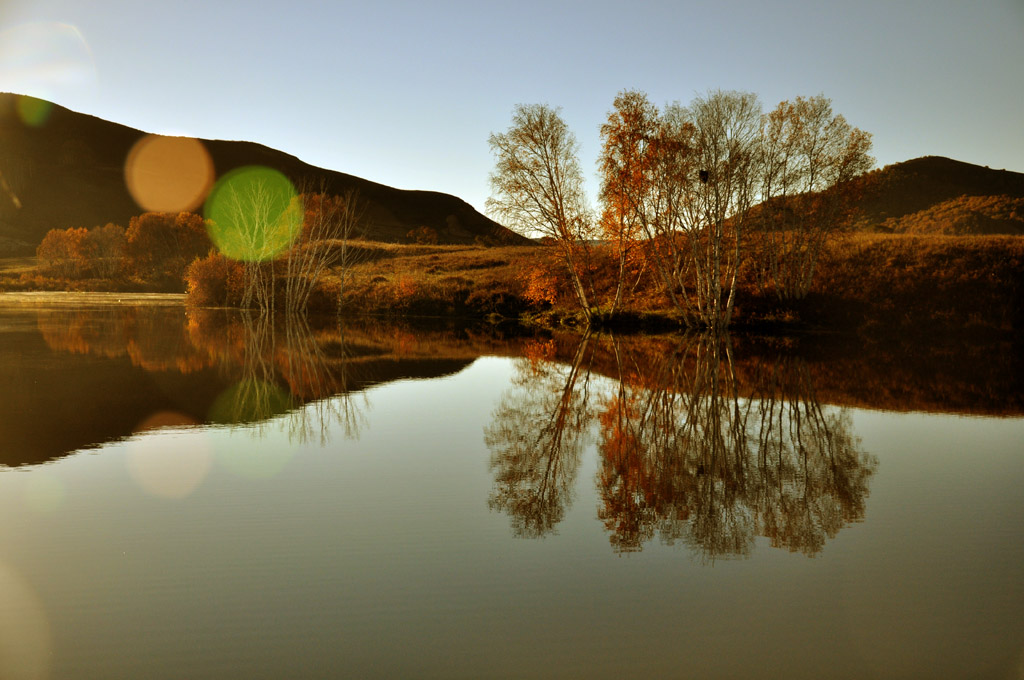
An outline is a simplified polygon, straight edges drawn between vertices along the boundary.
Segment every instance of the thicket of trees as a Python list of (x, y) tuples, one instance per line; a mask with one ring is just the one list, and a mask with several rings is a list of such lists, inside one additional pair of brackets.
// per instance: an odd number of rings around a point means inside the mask
[[(148, 212), (132, 218), (127, 229), (115, 224), (92, 228), (54, 229), (47, 233), (36, 252), (45, 276), (62, 279), (129, 279), (166, 289), (186, 289), (191, 304), (253, 308), (269, 314), (280, 308), (289, 313), (304, 313), (330, 270), (339, 275), (338, 310), (347, 273), (363, 251), (349, 247), (349, 241), (360, 234), (363, 209), (355, 191), (337, 197), (320, 190), (289, 196), (281, 209), (276, 211), (266, 187), (256, 183), (233, 192), (227, 205), (228, 239), (223, 238), (226, 230), (197, 214)], [(210, 234), (216, 234), (220, 242), (215, 243)]]
[[(687, 107), (675, 103), (660, 110), (640, 91), (622, 91), (601, 128), (599, 215), (592, 214), (585, 201), (575, 139), (556, 109), (544, 105), (518, 106), (509, 131), (489, 137), (497, 165), (491, 176), (492, 195), (487, 209), (521, 234), (545, 236), (556, 245), (582, 314), (589, 321), (598, 315), (615, 314), (632, 288), (627, 278), (636, 273), (638, 263), (656, 273), (666, 297), (687, 325), (721, 329), (729, 324), (736, 301), (737, 275), (741, 262), (752, 261), (762, 286), (784, 299), (806, 297), (826, 237), (839, 221), (849, 198), (847, 181), (871, 168), (870, 135), (849, 125), (824, 96), (787, 100), (766, 115), (755, 94), (715, 91), (695, 98)], [(617, 279), (608, 299), (597, 299), (589, 255), (596, 235), (600, 235), (617, 263)]]
[(148, 212), (130, 219), (128, 230), (113, 223), (89, 229), (83, 227), (50, 230), (37, 248), (37, 255), (46, 273), (52, 276), (71, 279), (93, 277), (103, 278), (136, 277), (142, 280), (180, 285), (187, 265), (195, 258), (206, 254), (212, 246), (202, 217), (189, 212), (173, 213)]
[(236, 222), (231, 230), (241, 245), (234, 258), (221, 251), (211, 251), (207, 257), (195, 260), (185, 274), (189, 299), (194, 304), (219, 304), (259, 309), (261, 313), (271, 314), (280, 309), (289, 314), (304, 313), (322, 284), (325, 274), (333, 269), (338, 277), (337, 305), (340, 312), (346, 277), (363, 252), (350, 247), (350, 241), (361, 233), (364, 210), (357, 192), (351, 191), (341, 196), (332, 196), (323, 191), (309, 191), (290, 198), (285, 206), (275, 211), (273, 198), (263, 184), (258, 182), (232, 190), (225, 219)]

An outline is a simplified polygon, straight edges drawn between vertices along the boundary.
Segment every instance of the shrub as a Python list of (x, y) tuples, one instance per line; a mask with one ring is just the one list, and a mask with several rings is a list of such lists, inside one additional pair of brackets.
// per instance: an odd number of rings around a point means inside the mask
[(83, 245), (88, 232), (85, 228), (70, 228), (65, 230), (53, 229), (48, 232), (38, 247), (36, 253), (42, 264), (47, 274), (61, 278), (76, 278), (82, 275), (84, 262)]
[(428, 226), (421, 226), (407, 232), (406, 236), (412, 241), (418, 244), (425, 245), (437, 245), (439, 237), (436, 230)]
[(180, 282), (188, 265), (197, 257), (203, 257), (212, 246), (205, 224), (201, 216), (186, 212), (176, 214), (149, 212), (132, 218), (127, 231), (125, 252), (131, 268), (141, 279), (167, 279)]
[(84, 265), (96, 276), (103, 278), (114, 278), (122, 271), (126, 240), (126, 232), (121, 226), (111, 223), (101, 227), (96, 227), (88, 231), (81, 245), (81, 254), (85, 260)]
[(243, 277), (242, 264), (214, 251), (204, 258), (192, 260), (185, 273), (187, 303), (196, 306), (238, 305), (239, 301)]

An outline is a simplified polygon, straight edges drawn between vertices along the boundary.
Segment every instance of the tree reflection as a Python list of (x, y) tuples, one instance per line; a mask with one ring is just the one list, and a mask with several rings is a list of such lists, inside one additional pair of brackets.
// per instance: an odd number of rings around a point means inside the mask
[(364, 423), (363, 410), (355, 399), (351, 358), (346, 341), (345, 329), (339, 325), (336, 333), (319, 338), (315, 336), (304, 317), (290, 315), (286, 318), (285, 343), (279, 352), (278, 365), (293, 395), (306, 402), (307, 406), (294, 412), (288, 423), (290, 437), (301, 442), (319, 441), (322, 446), (328, 441), (329, 424), (340, 424), (347, 439), (357, 437)]
[(728, 340), (689, 335), (672, 351), (657, 358), (628, 355), (629, 365), (624, 366), (624, 347), (612, 339), (619, 378), (616, 396), (603, 408), (598, 448), (601, 455), (599, 482), (602, 503), (597, 514), (611, 534), (610, 539), (616, 551), (636, 551), (656, 533), (667, 543), (682, 539), (710, 555), (746, 554), (752, 545), (754, 518), (743, 500), (747, 482), (742, 421), (734, 377), (729, 370), (731, 356)]
[(360, 385), (352, 376), (352, 361), (343, 327), (331, 325), (314, 330), (304, 315), (273, 316), (233, 310), (143, 306), (47, 311), (38, 314), (37, 324), (47, 345), (55, 351), (92, 355), (112, 359), (126, 357), (134, 365), (152, 374), (183, 375), (209, 370), (221, 374), (229, 386), (209, 407), (207, 419), (226, 424), (258, 424), (254, 430), (259, 433), (269, 420), (282, 415), (292, 441), (327, 443), (329, 433), (339, 424), (346, 437), (357, 437), (362, 425), (362, 410), (356, 394)]
[(200, 371), (211, 366), (210, 360), (197, 351), (184, 332), (180, 323), (181, 310), (173, 307), (114, 307), (105, 309), (64, 309), (41, 312), (37, 317), (37, 325), (45, 342), (52, 350), (80, 354), (87, 354), (109, 358), (128, 357), (133, 365), (150, 372), (173, 371), (184, 374)]
[[(541, 536), (553, 531), (569, 507), (585, 437), (591, 423), (597, 425), (599, 517), (616, 552), (636, 552), (656, 537), (666, 543), (683, 542), (706, 560), (749, 555), (758, 536), (767, 538), (771, 545), (813, 556), (845, 525), (863, 519), (869, 482), (878, 462), (861, 450), (846, 409), (821, 405), (807, 364), (795, 358), (747, 362), (739, 371), (728, 336), (687, 335), (676, 341), (583, 337), (568, 363), (557, 364), (551, 353), (519, 360), (514, 388), (504, 395), (485, 434), (495, 479), (489, 505), (510, 515), (517, 535)], [(591, 383), (592, 367), (614, 378)]]
[(706, 559), (748, 555), (758, 535), (767, 537), (772, 545), (814, 556), (845, 525), (863, 518), (869, 480), (878, 463), (859, 449), (859, 441), (852, 435), (850, 418), (844, 409), (823, 407), (817, 399), (807, 366), (797, 359), (782, 359), (767, 366), (758, 364), (748, 381), (738, 380), (728, 337), (689, 336), (671, 352), (653, 355), (634, 352), (612, 339), (618, 379), (615, 393), (602, 405), (598, 449), (602, 460), (598, 478), (601, 500), (598, 512), (616, 551), (637, 551), (657, 533), (664, 542), (685, 541)]
[(570, 502), (590, 415), (589, 407), (590, 367), (585, 359), (590, 338), (588, 334), (581, 339), (568, 365), (553, 361), (554, 342), (537, 342), (528, 347), (525, 358), (518, 360), (512, 388), (504, 394), (495, 412), (492, 424), (485, 429), (485, 442), (491, 452), (490, 465), (496, 480), (489, 501), (490, 508), (510, 515), (515, 535), (527, 537), (539, 537), (551, 533), (562, 518)]
[(844, 525), (863, 519), (869, 480), (877, 466), (876, 460), (860, 450), (859, 440), (852, 435), (850, 416), (845, 409), (825, 409), (817, 399), (807, 364), (790, 358), (763, 368), (755, 378), (760, 392), (750, 403), (751, 430), (757, 434), (756, 457), (758, 488), (754, 489), (753, 501), (758, 510), (759, 533), (769, 538), (773, 545), (814, 555), (823, 548), (826, 538), (832, 538)]
[(343, 328), (313, 330), (306, 317), (299, 315), (283, 315), (276, 325), (272, 316), (242, 312), (217, 319), (217, 310), (196, 310), (190, 325), (194, 342), (206, 348), (208, 354), (221, 357), (223, 365), (232, 365), (242, 376), (214, 418), (223, 422), (256, 422), (262, 425), (276, 416), (283, 415), (290, 440), (297, 443), (318, 442), (326, 445), (333, 426), (340, 425), (347, 438), (357, 437), (363, 422), (361, 409), (354, 398), (350, 362)]

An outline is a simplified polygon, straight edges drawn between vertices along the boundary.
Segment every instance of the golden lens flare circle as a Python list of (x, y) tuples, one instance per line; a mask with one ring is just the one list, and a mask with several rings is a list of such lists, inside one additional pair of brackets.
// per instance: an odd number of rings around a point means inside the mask
[(213, 160), (201, 141), (193, 138), (146, 135), (135, 143), (127, 156), (124, 169), (126, 184), (135, 202), (145, 211), (174, 213), (195, 210), (205, 201), (215, 179)]
[(178, 432), (165, 431), (159, 432), (152, 431), (130, 440), (126, 461), (130, 475), (143, 490), (156, 497), (173, 500), (187, 497), (205, 480), (212, 464), (212, 452), (206, 447), (198, 444), (195, 436), (185, 436)]

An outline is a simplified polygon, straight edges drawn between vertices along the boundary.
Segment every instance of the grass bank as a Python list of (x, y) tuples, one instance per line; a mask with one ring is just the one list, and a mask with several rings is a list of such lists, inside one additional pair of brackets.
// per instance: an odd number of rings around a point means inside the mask
[[(809, 296), (801, 300), (780, 302), (772, 292), (760, 289), (751, 269), (741, 269), (735, 323), (738, 329), (767, 333), (839, 331), (881, 336), (908, 334), (1012, 334), (1024, 331), (1024, 236), (874, 235), (848, 235), (831, 241), (821, 258)], [(356, 241), (350, 247), (358, 260), (342, 279), (337, 270), (326, 275), (314, 300), (316, 312), (335, 314), (340, 293), (343, 314), (394, 317), (462, 317), (518, 320), (541, 326), (579, 325), (580, 319), (572, 293), (554, 249), (542, 246), (409, 245)], [(639, 259), (630, 263), (623, 304), (614, 317), (602, 319), (602, 325), (619, 330), (672, 330), (681, 327), (652, 269)], [(31, 257), (0, 262), (0, 290), (157, 291), (144, 281), (97, 279), (60, 280), (47, 277)], [(611, 252), (597, 248), (590, 259), (594, 299), (605, 303), (613, 297), (618, 264)]]

